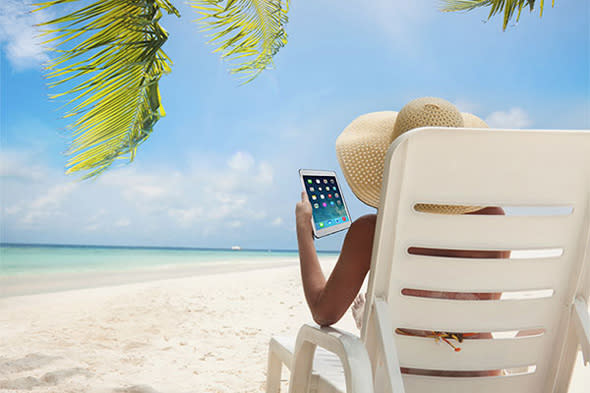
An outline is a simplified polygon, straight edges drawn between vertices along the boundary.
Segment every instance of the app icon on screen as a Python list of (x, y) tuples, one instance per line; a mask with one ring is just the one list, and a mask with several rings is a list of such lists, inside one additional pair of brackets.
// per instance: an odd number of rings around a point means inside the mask
[(334, 205), (334, 201), (330, 201), (330, 205)]
[(347, 220), (347, 219), (344, 215), (342, 218), (343, 222)]
[(337, 191), (337, 188), (335, 187), (332, 188), (334, 189), (332, 190)]
[(320, 228), (324, 227), (324, 223), (322, 222), (320, 222), (319, 225)]
[(339, 194), (337, 193), (336, 192), (334, 196), (336, 197), (334, 198), (339, 198)]
[(311, 181), (313, 180), (309, 179), (307, 180), (308, 184), (311, 184), (313, 182)]
[(312, 200), (316, 200), (317, 199), (316, 195), (313, 195), (311, 196)]
[(323, 180), (324, 184), (327, 184), (328, 180), (327, 182), (327, 179), (325, 179)]
[(322, 193), (320, 196), (321, 199), (324, 199), (325, 197)]
[(319, 208), (319, 204), (318, 203), (314, 203), (314, 208), (317, 208), (315, 209)]
[(330, 179), (330, 181), (333, 185), (335, 183), (334, 179)]
[(328, 198), (332, 198), (332, 194), (328, 194)]
[(340, 219), (338, 217), (335, 221), (336, 223), (340, 223)]
[(312, 192), (314, 192), (315, 188), (314, 190), (314, 187), (309, 187), (309, 191)]
[(342, 203), (339, 199), (337, 202), (338, 205), (341, 205)]
[(328, 220), (327, 224), (330, 225), (332, 224), (332, 220)]
[(318, 191), (322, 191), (322, 187), (318, 187)]
[(320, 180), (318, 179), (316, 179), (316, 183), (319, 184), (320, 184)]
[(326, 202), (323, 202), (322, 205), (324, 207), (328, 206), (327, 205)]

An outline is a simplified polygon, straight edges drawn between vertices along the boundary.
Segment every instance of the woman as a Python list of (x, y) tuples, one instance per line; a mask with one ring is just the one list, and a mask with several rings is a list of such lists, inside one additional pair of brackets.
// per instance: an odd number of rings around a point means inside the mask
[[(378, 207), (385, 155), (392, 141), (404, 132), (414, 128), (426, 126), (466, 127), (488, 127), (481, 119), (469, 114), (462, 114), (450, 103), (441, 99), (428, 97), (415, 100), (406, 105), (398, 115), (394, 112), (379, 112), (361, 116), (345, 129), (336, 142), (337, 155), (346, 180), (357, 197), (370, 206)], [(339, 258), (327, 281), (322, 272), (314, 245), (311, 220), (312, 208), (306, 193), (302, 191), (300, 200), (296, 206), (296, 225), (302, 281), (306, 300), (315, 322), (323, 326), (334, 324), (341, 318), (357, 296), (366, 275), (369, 270), (376, 222), (376, 214), (362, 216), (353, 222), (346, 235)], [(410, 251), (415, 254), (456, 257), (491, 258), (509, 258), (509, 251), (467, 251), (415, 248)], [(417, 205), (418, 210), (422, 209), (434, 213), (459, 214), (505, 214), (500, 207), (429, 205)], [(460, 299), (499, 299), (500, 293), (479, 294), (471, 293), (434, 293), (429, 291), (407, 290), (406, 295)], [(355, 319), (359, 327), (363, 315), (358, 309), (363, 306), (363, 297), (357, 297)]]

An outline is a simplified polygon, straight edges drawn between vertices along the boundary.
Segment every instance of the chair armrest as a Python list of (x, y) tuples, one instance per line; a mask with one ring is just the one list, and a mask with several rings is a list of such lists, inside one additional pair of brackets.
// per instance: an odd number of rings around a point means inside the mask
[(364, 345), (357, 336), (351, 334), (341, 330), (329, 327), (320, 327), (307, 324), (301, 327), (297, 337), (289, 387), (289, 393), (308, 393), (315, 349), (319, 346), (335, 354), (340, 358), (345, 374), (347, 393), (373, 393), (372, 371), (368, 354)]
[(579, 341), (581, 345), (584, 360), (584, 364), (588, 366), (590, 362), (590, 317), (588, 313), (588, 306), (585, 300), (581, 297), (577, 297), (574, 302), (574, 315), (577, 332)]

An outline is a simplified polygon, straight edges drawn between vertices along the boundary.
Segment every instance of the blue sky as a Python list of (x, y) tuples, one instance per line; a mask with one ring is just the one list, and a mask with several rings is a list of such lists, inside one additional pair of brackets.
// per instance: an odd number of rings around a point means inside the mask
[[(502, 32), (500, 17), (487, 21), (487, 10), (465, 13), (440, 13), (437, 0), (350, 2), (330, 0), (292, 2), (287, 27), (289, 42), (275, 58), (275, 67), (245, 86), (227, 72), (228, 65), (219, 60), (194, 22), (196, 15), (184, 2), (175, 2), (183, 17), (166, 16), (160, 21), (171, 35), (163, 48), (174, 62), (171, 74), (162, 77), (160, 87), (166, 116), (159, 121), (151, 137), (142, 145), (134, 162), (112, 170), (93, 181), (78, 182), (77, 177), (64, 175), (68, 139), (58, 103), (50, 101), (40, 65), (48, 57), (33, 40), (30, 25), (50, 16), (50, 12), (29, 14), (23, 1), (7, 0), (0, 5), (0, 153), (1, 220), (0, 239), (4, 242), (211, 247), (296, 248), (293, 211), (300, 192), (297, 168), (339, 169), (333, 145), (338, 135), (355, 117), (368, 112), (400, 109), (410, 100), (423, 96), (438, 96), (453, 102), (460, 110), (473, 112), (494, 127), (590, 129), (590, 3), (558, 0), (554, 9), (547, 5), (542, 19), (537, 12), (524, 12), (519, 23)], [(345, 184), (344, 193), (353, 218), (375, 211), (358, 201)], [(341, 233), (316, 241), (318, 249), (337, 250), (344, 238)]]

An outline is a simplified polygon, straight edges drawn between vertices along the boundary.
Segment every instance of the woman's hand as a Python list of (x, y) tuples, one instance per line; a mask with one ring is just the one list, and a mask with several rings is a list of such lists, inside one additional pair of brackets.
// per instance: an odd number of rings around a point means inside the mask
[(306, 236), (311, 236), (313, 233), (311, 221), (312, 217), (312, 207), (307, 195), (307, 194), (304, 190), (301, 194), (301, 201), (296, 204), (295, 214), (296, 216), (296, 225), (298, 234)]

